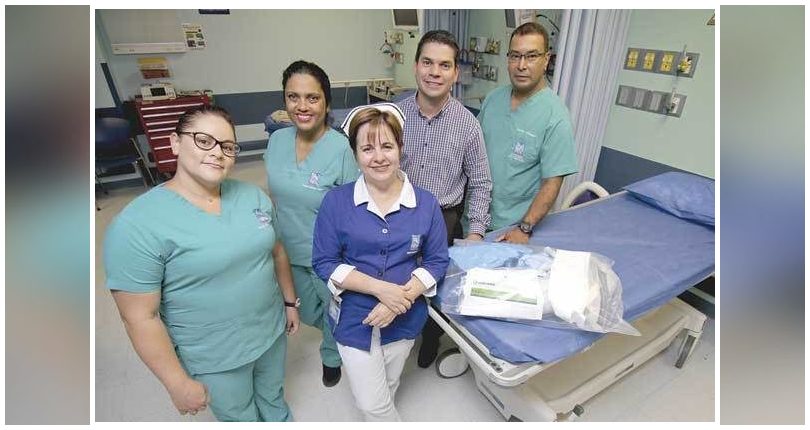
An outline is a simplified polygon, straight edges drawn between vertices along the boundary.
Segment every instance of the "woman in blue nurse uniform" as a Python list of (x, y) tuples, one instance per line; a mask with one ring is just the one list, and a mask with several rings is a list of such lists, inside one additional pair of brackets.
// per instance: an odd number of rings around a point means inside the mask
[(170, 138), (172, 151), (177, 157), (177, 171), (172, 179), (135, 199), (116, 218), (107, 231), (104, 246), (104, 259), (107, 287), (111, 290), (128, 334), (138, 355), (165, 387), (180, 414), (195, 414), (210, 404), (214, 416), (223, 421), (284, 421), (293, 418), (282, 394), (287, 335), (297, 332), (299, 321), (288, 258), (280, 242), (276, 241), (274, 208), (269, 198), (255, 185), (226, 179), (240, 149), (235, 140), (234, 126), (227, 112), (217, 106), (191, 110), (181, 117)]
[(331, 103), (331, 90), (328, 75), (314, 63), (299, 60), (289, 65), (281, 76), (286, 110), (294, 126), (275, 131), (271, 136), (264, 157), (269, 191), (277, 211), (278, 233), (291, 262), (295, 291), (300, 300), (300, 317), (303, 322), (320, 330), (323, 336), (320, 352), (323, 367), (322, 382), (327, 388), (337, 384), (341, 376), (341, 360), (326, 315), (331, 296), (328, 289), (312, 269), (312, 237), (315, 219), (325, 193), (336, 186), (355, 180), (359, 174), (358, 169), (346, 137), (329, 126), (328, 115)]
[(313, 267), (333, 292), (340, 306), (330, 310), (330, 317), (335, 320), (334, 334), (356, 404), (368, 421), (399, 421), (400, 417), (394, 405), (394, 398), (404, 364), (416, 337), (421, 331), (428, 317), (425, 296), (435, 295), (436, 282), (444, 276), (449, 262), (444, 221), (439, 203), (432, 194), (411, 184), (400, 166), (404, 117), (395, 104), (380, 104), (356, 108), (343, 123), (362, 174), (356, 182), (337, 187), (326, 194), (316, 220), (313, 247)]

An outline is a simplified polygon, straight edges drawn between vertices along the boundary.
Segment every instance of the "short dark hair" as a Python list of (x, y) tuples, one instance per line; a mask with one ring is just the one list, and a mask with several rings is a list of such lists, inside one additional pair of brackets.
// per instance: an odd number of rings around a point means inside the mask
[(208, 114), (218, 116), (227, 121), (231, 127), (235, 137), (235, 126), (230, 114), (222, 107), (211, 105), (204, 105), (204, 106), (193, 108), (186, 111), (178, 120), (175, 130), (178, 134), (187, 130), (189, 124), (197, 119), (201, 116)]
[(454, 51), (454, 66), (458, 67), (459, 53), (460, 50), (455, 38), (450, 32), (443, 30), (433, 30), (424, 34), (418, 44), (414, 62), (418, 62), (422, 51), (423, 45), (427, 43), (436, 43), (445, 45), (451, 47)]
[(513, 38), (517, 35), (523, 35), (538, 34), (542, 36), (544, 41), (544, 51), (548, 51), (549, 47), (549, 35), (546, 29), (541, 25), (535, 22), (528, 22), (521, 25), (514, 30), (511, 35), (509, 42), (510, 46)]
[[(286, 90), (286, 84), (291, 76), (295, 74), (307, 74), (315, 78), (319, 83), (324, 94), (327, 108), (331, 107), (331, 102), (332, 98), (330, 81), (328, 76), (324, 70), (315, 63), (299, 60), (290, 64), (284, 71), (282, 77), (282, 91)], [(327, 124), (328, 124), (330, 120), (328, 114), (325, 119)]]
[(356, 155), (358, 133), (361, 126), (365, 124), (370, 124), (369, 134), (371, 139), (375, 139), (379, 134), (380, 129), (384, 126), (388, 127), (396, 141), (397, 147), (401, 154), (403, 147), (403, 130), (399, 120), (397, 120), (393, 113), (382, 110), (370, 106), (356, 113), (350, 123), (348, 136), (351, 149)]

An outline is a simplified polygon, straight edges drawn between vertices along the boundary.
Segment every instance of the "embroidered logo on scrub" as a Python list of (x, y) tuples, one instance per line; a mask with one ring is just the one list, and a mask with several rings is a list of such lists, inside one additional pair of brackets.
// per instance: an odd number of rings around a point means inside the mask
[(321, 173), (316, 171), (312, 171), (310, 175), (308, 181), (304, 186), (304, 187), (313, 189), (317, 190), (321, 190), (322, 188), (320, 186), (320, 181)]
[[(536, 139), (536, 135), (529, 131), (518, 128), (516, 130), (515, 142), (512, 148), (512, 153), (510, 154), (510, 158), (516, 161), (520, 162), (524, 162), (527, 158), (526, 149), (526, 141), (531, 142)], [(531, 158), (533, 154), (529, 153), (529, 158)]]
[(522, 162), (526, 159), (524, 158), (525, 148), (525, 144), (519, 141), (516, 141), (512, 149), (511, 158), (517, 161)]
[(259, 229), (263, 229), (267, 228), (271, 226), (271, 217), (269, 212), (258, 209), (254, 209), (253, 213), (256, 217), (259, 224)]
[(412, 235), (410, 245), (407, 254), (410, 255), (417, 253), (419, 251), (420, 247), (421, 236), (419, 235)]

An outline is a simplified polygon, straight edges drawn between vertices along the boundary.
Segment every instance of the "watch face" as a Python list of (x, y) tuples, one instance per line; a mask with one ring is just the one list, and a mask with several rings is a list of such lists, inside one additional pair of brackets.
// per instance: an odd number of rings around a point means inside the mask
[(527, 234), (530, 234), (532, 230), (532, 226), (527, 223), (522, 223), (520, 224), (519, 225), (519, 229), (523, 232)]

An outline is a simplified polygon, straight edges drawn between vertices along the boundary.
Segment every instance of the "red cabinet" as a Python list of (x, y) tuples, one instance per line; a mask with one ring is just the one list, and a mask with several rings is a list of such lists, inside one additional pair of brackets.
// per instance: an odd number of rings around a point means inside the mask
[(176, 157), (172, 154), (169, 137), (176, 127), (179, 118), (186, 110), (210, 104), (208, 96), (184, 96), (173, 100), (153, 101), (144, 101), (140, 98), (136, 99), (135, 104), (138, 117), (145, 134), (159, 173), (173, 175), (176, 169)]

